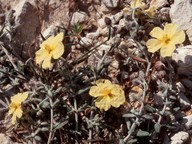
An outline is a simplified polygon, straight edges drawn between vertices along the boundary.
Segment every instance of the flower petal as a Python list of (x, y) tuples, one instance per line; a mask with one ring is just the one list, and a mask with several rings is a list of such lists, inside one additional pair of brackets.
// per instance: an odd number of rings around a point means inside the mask
[(96, 107), (100, 108), (99, 109), (107, 111), (111, 106), (110, 101), (111, 103), (111, 101), (110, 97), (106, 96), (102, 97), (98, 97), (96, 100), (96, 104), (95, 102)]
[(102, 95), (100, 89), (101, 91), (101, 88), (97, 86), (92, 86), (89, 91), (89, 95), (93, 97), (98, 97)]
[(170, 24), (165, 24), (164, 28), (164, 32), (170, 36), (171, 38), (174, 34), (175, 36), (175, 34), (178, 30), (178, 28), (179, 26), (175, 24), (169, 23)]
[(159, 27), (157, 27), (153, 28), (153, 29), (150, 33), (151, 36), (160, 40), (162, 39), (162, 38), (165, 34), (163, 30)]
[(46, 50), (43, 48), (39, 49), (36, 53), (36, 55), (35, 60), (37, 64), (41, 64), (42, 61), (46, 58), (48, 54)]
[(149, 52), (153, 53), (159, 50), (162, 46), (162, 44), (160, 40), (154, 39), (149, 39), (146, 44), (147, 47)]
[(41, 43), (40, 48), (45, 49), (45, 45), (53, 45), (54, 41), (54, 37), (52, 36), (49, 37), (49, 38), (42, 42), (42, 45)]
[(174, 51), (176, 48), (174, 44), (170, 44), (165, 47), (162, 47), (160, 51), (160, 54), (162, 57), (171, 56)]
[(112, 89), (111, 103), (112, 106), (117, 108), (118, 107), (124, 103), (125, 101), (125, 97), (123, 89), (118, 85), (115, 85), (113, 91)]
[(12, 115), (10, 114), (14, 113), (15, 109), (14, 103), (11, 103), (9, 106), (9, 107), (8, 115)]
[(134, 0), (136, 1), (132, 1), (130, 4), (130, 7), (134, 9), (135, 8), (139, 8), (144, 9), (145, 5), (145, 3), (140, 0)]
[(16, 114), (13, 114), (12, 119), (12, 124), (15, 124), (16, 122)]
[(172, 36), (171, 42), (175, 44), (179, 44), (185, 41), (185, 35), (184, 31), (181, 30), (177, 32)]
[(64, 46), (62, 42), (58, 42), (54, 51), (53, 52), (53, 58), (56, 59), (57, 59), (63, 55), (64, 51)]
[(14, 113), (19, 119), (21, 117), (23, 112), (21, 108), (21, 104), (15, 111)]
[(42, 64), (42, 68), (45, 69), (52, 67), (51, 58), (50, 54), (49, 56), (47, 56), (44, 60)]

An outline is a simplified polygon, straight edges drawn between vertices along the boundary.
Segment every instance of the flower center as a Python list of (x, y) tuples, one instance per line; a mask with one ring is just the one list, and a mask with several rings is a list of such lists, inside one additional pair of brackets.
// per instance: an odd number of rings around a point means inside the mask
[(20, 105), (17, 103), (14, 102), (11, 104), (11, 108), (15, 110), (14, 111), (18, 109)]
[(112, 90), (108, 89), (104, 89), (102, 92), (103, 96), (109, 96), (109, 98), (112, 94), (111, 93)]
[(48, 54), (52, 53), (53, 49), (51, 46), (47, 45), (45, 45), (45, 49), (47, 50)]
[(162, 38), (162, 42), (166, 45), (168, 45), (171, 40), (168, 36), (167, 34)]

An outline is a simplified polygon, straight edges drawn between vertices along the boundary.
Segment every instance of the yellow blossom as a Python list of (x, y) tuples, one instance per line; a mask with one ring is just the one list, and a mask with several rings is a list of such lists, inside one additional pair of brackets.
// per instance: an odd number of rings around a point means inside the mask
[(153, 17), (155, 14), (155, 10), (157, 9), (153, 6), (150, 6), (149, 8), (145, 10), (145, 12), (148, 16)]
[(162, 57), (171, 56), (173, 52), (176, 48), (176, 46), (174, 45), (184, 42), (185, 38), (185, 34), (183, 30), (178, 30), (178, 25), (170, 23), (164, 26), (164, 30), (163, 30), (159, 27), (155, 27), (150, 33), (151, 36), (155, 38), (153, 38), (148, 40), (146, 44), (147, 47), (149, 52), (153, 53), (159, 50), (160, 48), (160, 54)]
[(143, 0), (135, 0), (130, 3), (130, 7), (133, 9), (139, 8), (144, 9), (146, 4), (143, 2), (141, 1)]
[(121, 86), (120, 86), (116, 84), (112, 84), (109, 80), (105, 79), (101, 79), (96, 81), (96, 86), (92, 86), (90, 89), (89, 94), (90, 95), (93, 97), (97, 98), (95, 104), (99, 109), (107, 111), (111, 106), (117, 108), (125, 102), (125, 97), (124, 92)]
[(16, 120), (17, 116), (19, 118), (21, 117), (23, 112), (21, 107), (21, 103), (26, 100), (28, 96), (28, 92), (23, 92), (25, 93), (19, 93), (11, 97), (11, 102), (9, 106), (9, 110), (8, 114), (11, 115), (12, 113), (12, 124), (15, 124), (16, 122)]
[(36, 62), (37, 64), (41, 64), (42, 62), (42, 68), (46, 69), (52, 67), (52, 62), (51, 64), (52, 57), (53, 59), (57, 59), (59, 58), (63, 55), (64, 51), (64, 46), (62, 42), (63, 38), (63, 34), (64, 35), (62, 32), (60, 33), (54, 37), (52, 36), (50, 37), (46, 40), (40, 45), (40, 49), (36, 52)]
[[(138, 8), (142, 10), (144, 12), (151, 17), (153, 17), (155, 13), (156, 8), (152, 5), (149, 5), (151, 6), (147, 9), (146, 10), (146, 5), (143, 1), (142, 3), (142, 0), (133, 0), (130, 4), (130, 8), (126, 7), (123, 9), (124, 14), (130, 14), (133, 9), (138, 9)], [(135, 13), (139, 15), (140, 13), (141, 12), (137, 12)]]

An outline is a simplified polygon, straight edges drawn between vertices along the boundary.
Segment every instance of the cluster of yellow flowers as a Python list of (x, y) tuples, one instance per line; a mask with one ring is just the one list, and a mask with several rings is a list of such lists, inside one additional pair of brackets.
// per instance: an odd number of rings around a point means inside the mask
[[(185, 34), (183, 30), (179, 30), (179, 26), (175, 24), (169, 23), (170, 24), (165, 24), (163, 31), (160, 27), (155, 27), (150, 33), (150, 34), (153, 38), (149, 39), (146, 44), (147, 47), (149, 52), (153, 53), (159, 50), (160, 48), (160, 54), (162, 57), (171, 56), (176, 47), (175, 45), (184, 42), (185, 38)], [(90, 88), (89, 95), (93, 97), (97, 98), (95, 104), (99, 109), (107, 111), (111, 106), (117, 108), (125, 102), (125, 95), (123, 90), (122, 87), (116, 84), (112, 84), (109, 80), (105, 79), (101, 79), (96, 81), (96, 86), (93, 86)], [(36, 63), (41, 65), (42, 63), (42, 68), (44, 69), (51, 68), (53, 64), (51, 59), (58, 59), (63, 55), (64, 51), (64, 46), (62, 42), (64, 34), (60, 33), (54, 37), (52, 36), (50, 37), (46, 40), (40, 45), (40, 49), (36, 52)], [(8, 114), (11, 115), (12, 113), (12, 124), (16, 124), (16, 119), (21, 117), (23, 112), (21, 106), (22, 102), (26, 100), (28, 96), (28, 92), (23, 92), (25, 93), (19, 93), (14, 96), (11, 97), (11, 102), (9, 106), (9, 110)], [(146, 4), (140, 0), (134, 0), (136, 1), (132, 1), (130, 5), (131, 9), (133, 9), (140, 8), (140, 9), (145, 11), (148, 15), (153, 16), (155, 8), (152, 6), (145, 10)], [(130, 12), (128, 8), (125, 8), (124, 11), (126, 12)]]
[(123, 10), (124, 13), (130, 14), (133, 10), (140, 9), (149, 16), (152, 17), (156, 14), (155, 13), (156, 8), (152, 5), (150, 5), (150, 7), (146, 9), (147, 6), (146, 5), (143, 1), (142, 3), (142, 0), (135, 0), (130, 3), (130, 7), (125, 7)]

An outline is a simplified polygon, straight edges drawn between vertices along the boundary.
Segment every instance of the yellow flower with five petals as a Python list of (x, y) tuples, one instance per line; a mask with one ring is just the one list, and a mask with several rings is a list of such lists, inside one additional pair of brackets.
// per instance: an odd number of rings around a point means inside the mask
[(53, 59), (57, 59), (59, 58), (63, 55), (64, 51), (64, 46), (62, 42), (64, 34), (62, 32), (60, 33), (54, 37), (52, 36), (50, 37), (46, 40), (40, 45), (40, 49), (36, 52), (36, 62), (37, 64), (41, 64), (42, 62), (42, 68), (46, 69), (52, 67), (53, 64), (51, 63), (52, 57)]
[(90, 88), (89, 95), (93, 97), (97, 98), (95, 104), (99, 109), (107, 111), (111, 106), (117, 108), (125, 102), (125, 97), (124, 92), (121, 86), (120, 86), (116, 84), (112, 84), (109, 80), (105, 79), (101, 79), (96, 81), (96, 86), (93, 86)]
[(148, 40), (146, 44), (147, 47), (149, 52), (153, 53), (159, 50), (160, 48), (160, 54), (162, 57), (171, 56), (173, 52), (176, 48), (175, 44), (181, 44), (185, 39), (185, 34), (183, 30), (178, 30), (179, 26), (175, 24), (169, 23), (170, 24), (165, 24), (164, 29), (163, 31), (160, 27), (155, 27), (150, 33), (150, 34), (153, 38)]
[(12, 124), (15, 124), (16, 122), (16, 118), (21, 118), (21, 117), (23, 113), (21, 106), (22, 102), (26, 100), (28, 96), (28, 92), (23, 92), (25, 93), (19, 93), (11, 97), (11, 102), (9, 106), (9, 110), (8, 115), (11, 115), (12, 113)]

